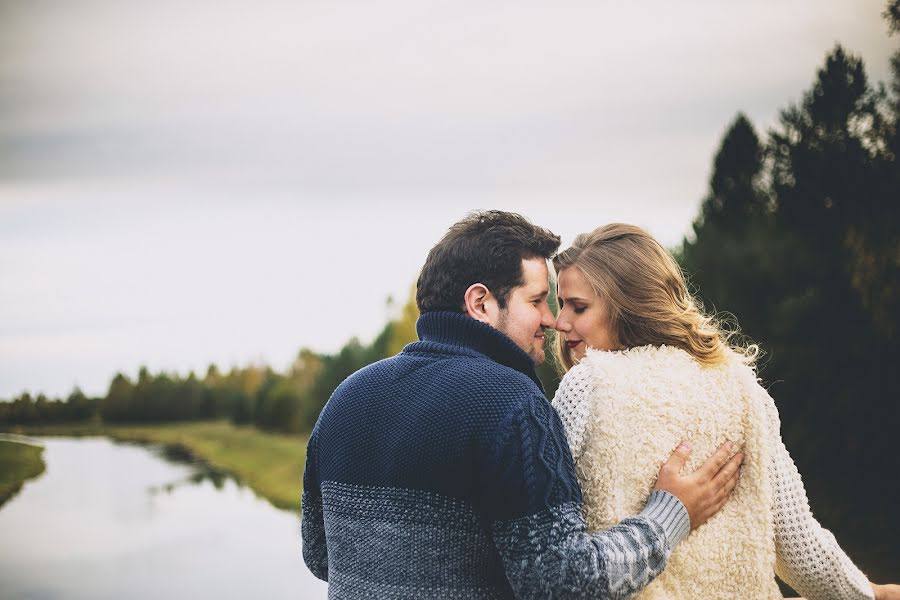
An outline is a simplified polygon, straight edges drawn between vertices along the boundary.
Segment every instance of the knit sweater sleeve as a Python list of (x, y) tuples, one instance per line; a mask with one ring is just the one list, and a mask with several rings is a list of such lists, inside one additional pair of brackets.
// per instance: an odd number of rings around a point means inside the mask
[(316, 464), (317, 460), (316, 447), (317, 434), (314, 429), (307, 446), (306, 463), (303, 479), (301, 526), (302, 555), (305, 563), (316, 578), (328, 581), (328, 554), (325, 536), (323, 505), (319, 479)]
[(503, 427), (497, 446), (489, 455), (483, 475), (484, 504), (495, 543), (516, 599), (565, 599), (628, 598), (643, 588), (662, 571), (673, 548), (690, 531), (687, 511), (677, 498), (665, 492), (655, 491), (649, 497), (646, 508), (638, 515), (624, 520), (611, 529), (591, 534), (587, 532), (582, 510), (582, 498), (560, 418), (544, 398), (535, 397)]
[(555, 395), (552, 405), (559, 415), (565, 431), (566, 438), (569, 444), (574, 461), (577, 463), (583, 451), (585, 433), (590, 412), (590, 398), (591, 380), (589, 371), (586, 365), (580, 364), (570, 369), (562, 379)]
[(774, 506), (774, 522), (776, 553), (776, 574), (804, 597), (809, 599), (860, 600), (873, 598), (873, 591), (866, 576), (857, 568), (841, 548), (832, 534), (821, 526), (812, 515), (801, 477), (780, 436), (780, 422), (774, 402), (768, 394), (760, 388), (768, 418), (770, 433), (775, 449), (772, 467)]

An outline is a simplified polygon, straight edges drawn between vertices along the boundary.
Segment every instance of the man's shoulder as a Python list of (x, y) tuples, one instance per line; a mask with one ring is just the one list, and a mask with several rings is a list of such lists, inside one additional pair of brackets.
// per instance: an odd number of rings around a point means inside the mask
[(496, 407), (514, 407), (531, 401), (536, 397), (543, 398), (543, 393), (533, 380), (525, 374), (515, 369), (497, 362), (487, 357), (455, 356), (436, 364), (433, 374), (435, 384), (448, 386), (449, 391), (469, 402), (485, 402)]
[(538, 389), (536, 385), (526, 374), (511, 367), (500, 363), (488, 357), (481, 355), (479, 356), (463, 356), (453, 357), (446, 361), (446, 367), (450, 372), (462, 375), (477, 374), (474, 381), (481, 380), (481, 385), (507, 385), (511, 386)]
[(482, 355), (447, 354), (439, 357), (403, 352), (360, 369), (346, 378), (335, 390), (326, 407), (328, 412), (356, 411), (362, 406), (380, 406), (388, 404), (394, 407), (405, 406), (414, 412), (427, 411), (464, 420), (483, 420), (478, 429), (509, 420), (510, 413), (517, 413), (536, 401), (544, 399), (542, 391), (527, 375)]
[(443, 353), (417, 351), (412, 345), (400, 353), (365, 368), (353, 376), (367, 377), (371, 372), (390, 372), (393, 376), (418, 378), (453, 384), (456, 389), (464, 388), (471, 392), (482, 390), (488, 393), (495, 392), (497, 388), (506, 387), (517, 393), (541, 393), (540, 389), (529, 376), (511, 367), (500, 363), (481, 353), (464, 349)]

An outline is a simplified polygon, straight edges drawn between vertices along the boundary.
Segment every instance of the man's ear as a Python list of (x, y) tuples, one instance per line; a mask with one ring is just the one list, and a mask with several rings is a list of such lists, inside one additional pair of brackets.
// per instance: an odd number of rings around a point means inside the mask
[(488, 288), (483, 283), (474, 283), (466, 291), (464, 295), (465, 309), (467, 314), (472, 318), (495, 327), (496, 314), (498, 311), (496, 300)]

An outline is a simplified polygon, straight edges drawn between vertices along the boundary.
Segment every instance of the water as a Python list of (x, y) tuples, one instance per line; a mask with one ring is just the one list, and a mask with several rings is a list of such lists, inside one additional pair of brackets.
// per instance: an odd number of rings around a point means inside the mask
[(0, 509), (0, 597), (4, 600), (100, 599), (239, 598), (283, 598), (319, 600), (327, 597), (326, 584), (314, 578), (302, 562), (298, 515), (276, 509), (230, 479), (190, 464), (171, 462), (160, 448), (115, 443), (105, 438), (44, 438), (46, 470), (40, 478), (26, 483), (22, 491)]

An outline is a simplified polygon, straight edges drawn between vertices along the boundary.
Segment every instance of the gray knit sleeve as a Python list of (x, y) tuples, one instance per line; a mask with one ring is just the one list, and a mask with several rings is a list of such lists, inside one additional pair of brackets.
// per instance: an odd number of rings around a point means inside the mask
[(680, 501), (669, 493), (657, 490), (652, 493), (644, 510), (639, 515), (624, 520), (609, 530), (592, 534), (587, 533), (580, 505), (572, 503), (552, 508), (514, 521), (495, 523), (493, 532), (495, 543), (503, 560), (508, 578), (518, 599), (628, 599), (647, 585), (662, 572), (674, 546), (689, 533), (688, 514)]

